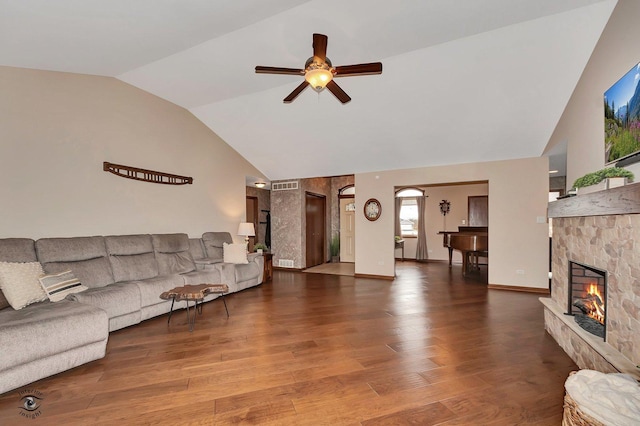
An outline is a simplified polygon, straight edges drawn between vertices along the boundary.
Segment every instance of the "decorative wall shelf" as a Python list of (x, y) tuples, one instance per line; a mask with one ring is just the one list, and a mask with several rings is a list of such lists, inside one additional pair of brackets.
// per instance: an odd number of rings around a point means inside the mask
[(111, 162), (103, 162), (103, 170), (124, 178), (154, 183), (173, 185), (193, 184), (193, 178), (189, 177), (171, 174), (128, 166), (110, 163)]

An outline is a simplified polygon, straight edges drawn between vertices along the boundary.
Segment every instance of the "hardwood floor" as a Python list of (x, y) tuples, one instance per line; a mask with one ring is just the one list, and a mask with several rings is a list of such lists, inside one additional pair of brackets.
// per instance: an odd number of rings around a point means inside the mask
[[(107, 357), (0, 396), (0, 424), (226, 424), (315, 425), (557, 425), (561, 423), (564, 379), (577, 367), (544, 330), (542, 305), (535, 294), (487, 289), (486, 284), (462, 277), (459, 264), (450, 269), (445, 263), (423, 264), (399, 262), (395, 281), (374, 280), (340, 276), (274, 271), (274, 281), (227, 297), (231, 317), (227, 319), (220, 299), (206, 304), (192, 334), (187, 331), (185, 311), (178, 311), (167, 326), (167, 315), (110, 334)], [(42, 393), (41, 414), (36, 420), (24, 419), (18, 415), (21, 389), (31, 389)]]

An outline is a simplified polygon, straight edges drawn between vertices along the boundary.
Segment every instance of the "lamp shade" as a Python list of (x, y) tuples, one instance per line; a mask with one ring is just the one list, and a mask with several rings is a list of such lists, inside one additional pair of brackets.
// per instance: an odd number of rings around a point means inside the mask
[(255, 236), (255, 231), (254, 224), (245, 222), (246, 223), (240, 223), (239, 226), (238, 230), (237, 235), (248, 237), (249, 236)]

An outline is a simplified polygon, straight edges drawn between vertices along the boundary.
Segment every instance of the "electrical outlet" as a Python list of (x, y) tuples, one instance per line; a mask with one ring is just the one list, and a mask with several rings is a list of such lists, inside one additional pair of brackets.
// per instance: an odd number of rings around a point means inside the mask
[(526, 272), (522, 269), (518, 269), (517, 271), (516, 269), (516, 274), (520, 275), (524, 275), (525, 273)]
[(466, 220), (464, 219), (462, 219), (462, 225), (466, 225)]

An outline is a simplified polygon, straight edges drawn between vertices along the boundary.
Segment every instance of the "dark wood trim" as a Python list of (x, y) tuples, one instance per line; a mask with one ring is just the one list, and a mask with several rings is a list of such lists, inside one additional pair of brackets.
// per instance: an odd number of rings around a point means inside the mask
[(117, 176), (134, 180), (163, 184), (175, 185), (193, 184), (193, 178), (156, 171), (129, 166), (121, 165), (108, 162), (103, 162), (103, 171), (109, 172)]
[[(315, 193), (309, 191), (305, 191), (305, 203), (304, 207), (305, 211), (305, 268), (313, 267), (326, 262), (328, 254), (327, 247), (327, 195)], [(322, 201), (322, 213), (318, 216), (322, 219), (321, 234), (318, 239), (322, 243), (321, 252), (319, 254), (322, 262), (309, 265), (309, 260), (310, 243), (309, 234), (309, 225), (308, 220), (309, 216), (308, 207), (309, 198), (317, 199)]]
[(275, 266), (274, 264), (273, 269), (274, 270), (284, 271), (297, 272), (302, 273), (305, 268), (291, 268)]
[(354, 187), (355, 189), (355, 184), (350, 184), (338, 189), (338, 197), (339, 199), (346, 198), (355, 198), (355, 195), (353, 194), (342, 194), (342, 190), (343, 191), (348, 188)]
[(562, 199), (549, 203), (548, 208), (548, 217), (552, 218), (571, 217), (594, 216), (625, 214), (635, 214), (640, 213), (640, 182), (619, 187)]
[(366, 274), (362, 274), (356, 273), (353, 277), (360, 278), (370, 278), (374, 279), (391, 280), (391, 281), (395, 279), (395, 277), (393, 276), (380, 275)]
[[(249, 238), (249, 244), (248, 248), (249, 252), (253, 252), (254, 246), (257, 242), (265, 243), (264, 241), (260, 241), (259, 234), (259, 199), (257, 196), (253, 196), (247, 195), (246, 197), (246, 201), (252, 200), (253, 204), (253, 211), (251, 212), (253, 216), (253, 221), (255, 232), (255, 236)], [(248, 208), (245, 214), (248, 215)], [(245, 220), (248, 221), (248, 218), (245, 216)]]
[(502, 285), (488, 284), (488, 288), (494, 290), (498, 290), (513, 291), (531, 293), (550, 295), (549, 288), (520, 287), (518, 286), (510, 286)]

